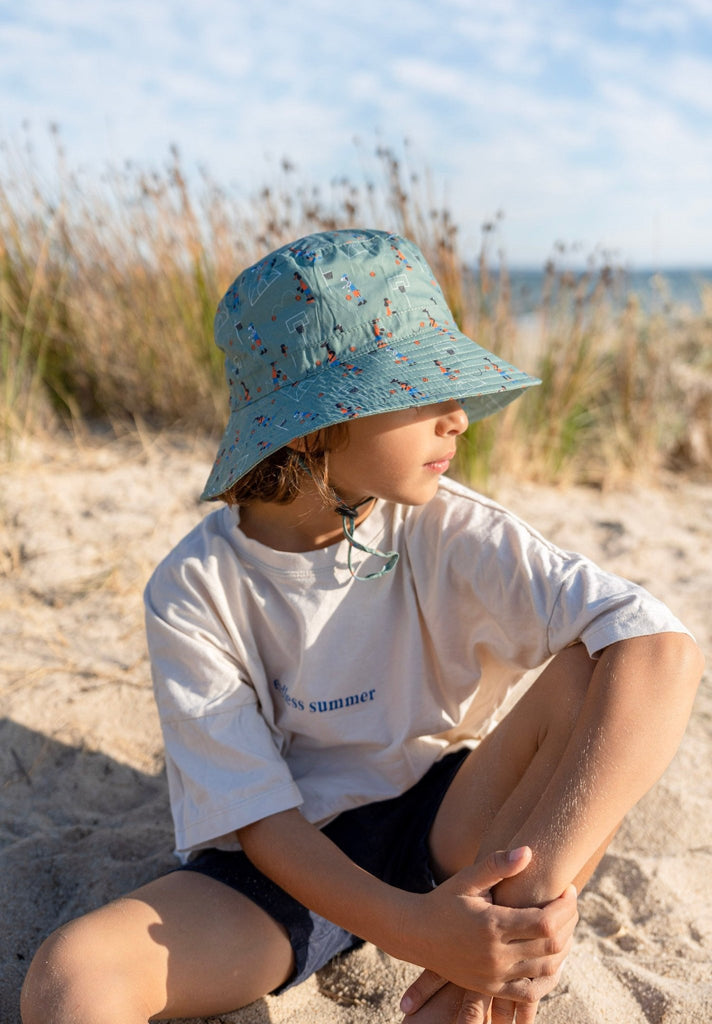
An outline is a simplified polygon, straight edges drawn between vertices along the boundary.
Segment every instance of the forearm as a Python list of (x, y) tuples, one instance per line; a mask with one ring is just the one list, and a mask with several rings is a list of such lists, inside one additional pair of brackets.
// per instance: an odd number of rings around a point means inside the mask
[(535, 853), (530, 868), (519, 876), (505, 881), (497, 888), (497, 901), (512, 906), (530, 905), (552, 899), (565, 885), (579, 878), (632, 806), (648, 791), (669, 764), (685, 731), (701, 670), (701, 657), (695, 645), (683, 634), (664, 634), (617, 643), (603, 652), (595, 669), (579, 719), (561, 759), (536, 803), (516, 815), (510, 805), (494, 823), (480, 853), (485, 855), (492, 846), (528, 844)]
[(247, 856), (264, 873), (307, 907), (345, 929), (371, 942), (395, 956), (408, 960), (413, 951), (404, 947), (402, 921), (415, 910), (411, 905), (421, 898), (386, 884), (359, 867), (316, 827), (305, 820), (298, 810), (290, 810), (265, 818), (240, 830), (238, 836)]
[[(555, 899), (572, 881), (579, 887), (585, 881), (624, 815), (658, 779), (676, 751), (687, 722), (702, 668), (701, 654), (685, 635), (665, 634), (617, 644), (604, 651), (593, 671), (580, 672), (581, 654), (562, 659), (532, 702), (519, 704), (518, 715), (487, 749), (478, 762), (480, 786), (487, 786), (487, 763), (500, 765), (507, 756), (507, 743), (520, 738), (529, 760), (492, 819), (486, 799), (479, 810), (489, 823), (480, 839), (475, 864), (481, 864), (493, 850), (528, 846), (533, 856), (527, 868), (493, 886), (494, 901), (502, 907), (533, 907)], [(440, 979), (425, 972), (407, 992), (408, 1011), (422, 1007), (448, 976), (446, 969)], [(474, 993), (451, 992), (446, 998), (465, 999), (458, 1020), (483, 1019), (486, 1008), (481, 999), (482, 987), (463, 985)], [(564, 687), (575, 677), (574, 716), (567, 717)], [(516, 1014), (532, 1021), (537, 1008), (532, 1003)], [(562, 700), (559, 716), (550, 717), (546, 709), (556, 700)], [(503, 1018), (511, 1019), (507, 993), (502, 993)], [(586, 686), (583, 704), (579, 705), (580, 685)], [(491, 791), (498, 791), (495, 775)], [(542, 993), (532, 992), (535, 1002)]]
[[(256, 866), (306, 906), (349, 931), (367, 939), (395, 957), (428, 968), (462, 986), (513, 999), (528, 999), (533, 991), (542, 993), (551, 987), (550, 977), (569, 943), (577, 917), (575, 897), (568, 893), (544, 910), (495, 907), (491, 901), (491, 889), (499, 880), (521, 870), (531, 855), (530, 850), (496, 854), (426, 894), (406, 892), (383, 883), (354, 864), (330, 840), (295, 811), (286, 811), (250, 825), (238, 832), (244, 850)], [(552, 951), (552, 934), (558, 937), (557, 949)]]

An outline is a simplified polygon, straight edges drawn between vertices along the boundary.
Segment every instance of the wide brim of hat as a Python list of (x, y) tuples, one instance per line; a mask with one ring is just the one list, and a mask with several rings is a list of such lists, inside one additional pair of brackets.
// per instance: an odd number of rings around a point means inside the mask
[(202, 500), (215, 500), (264, 459), (291, 441), (317, 430), (358, 417), (370, 416), (420, 405), (436, 404), (453, 398), (461, 401), (471, 423), (496, 413), (540, 381), (485, 349), (457, 330), (447, 331), (447, 354), (444, 354), (442, 331), (419, 333), (416, 347), (410, 346), (400, 365), (398, 353), (388, 346), (380, 346), (354, 357), (353, 364), (344, 359), (327, 362), (301, 379), (284, 384), (233, 410), (202, 496)]

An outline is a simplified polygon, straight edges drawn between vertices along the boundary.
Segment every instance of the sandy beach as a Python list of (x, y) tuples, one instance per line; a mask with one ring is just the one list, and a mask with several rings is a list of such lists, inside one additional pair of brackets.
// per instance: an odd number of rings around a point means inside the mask
[[(174, 434), (105, 442), (26, 441), (14, 460), (0, 467), (0, 839), (2, 922), (0, 937), (0, 1023), (19, 1024), (18, 989), (36, 946), (55, 926), (172, 868), (172, 835), (158, 723), (152, 697), (143, 633), (142, 588), (153, 566), (208, 508), (197, 501), (212, 455), (212, 446)], [(670, 477), (658, 487), (606, 492), (574, 487), (565, 491), (501, 479), (493, 495), (562, 546), (585, 552), (610, 570), (634, 579), (665, 600), (694, 633), (708, 657), (708, 668), (685, 739), (667, 774), (628, 817), (580, 901), (581, 921), (561, 985), (542, 1003), (538, 1018), (543, 1024), (691, 1024), (712, 1018), (712, 497), (712, 484)], [(398, 999), (415, 970), (367, 945), (295, 990), (216, 1019), (231, 1024), (353, 1024), (399, 1021)]]

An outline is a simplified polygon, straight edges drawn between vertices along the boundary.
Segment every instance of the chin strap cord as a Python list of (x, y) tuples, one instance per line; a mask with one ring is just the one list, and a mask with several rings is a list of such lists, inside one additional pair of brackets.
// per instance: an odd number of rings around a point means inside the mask
[[(399, 553), (395, 551), (384, 552), (364, 545), (354, 538), (355, 522), (360, 507), (374, 500), (372, 497), (367, 497), (353, 506), (349, 506), (341, 500), (336, 492), (332, 490), (333, 496), (337, 503), (335, 511), (342, 519), (342, 525), (344, 536), (348, 543), (348, 550), (347, 565), (352, 578), (361, 581), (368, 581), (380, 578), (393, 570), (397, 565), (399, 558)], [(358, 575), (352, 564), (353, 549), (385, 559), (387, 563), (379, 570), (364, 576)], [(301, 468), (308, 476), (312, 475), (306, 462), (299, 455), (299, 463)]]
[[(354, 536), (356, 516), (360, 507), (373, 499), (369, 497), (354, 506), (349, 506), (344, 503), (339, 503), (335, 510), (337, 514), (341, 516), (344, 536), (348, 542), (348, 557), (347, 561), (349, 572), (354, 579), (361, 581), (367, 581), (377, 579), (392, 571), (398, 563), (399, 553), (395, 551), (384, 552), (361, 544)], [(353, 549), (385, 559), (387, 563), (379, 570), (362, 576), (357, 573), (352, 564)]]

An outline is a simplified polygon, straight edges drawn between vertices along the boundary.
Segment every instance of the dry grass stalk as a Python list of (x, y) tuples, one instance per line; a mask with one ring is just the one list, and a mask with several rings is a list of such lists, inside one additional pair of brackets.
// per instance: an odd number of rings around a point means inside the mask
[[(506, 265), (492, 257), (500, 214), (484, 226), (480, 254), (462, 254), (455, 220), (446, 206), (433, 200), (433, 185), (390, 149), (377, 150), (380, 185), (339, 180), (327, 190), (300, 183), (293, 165), (283, 160), (276, 186), (265, 187), (258, 197), (239, 202), (204, 175), (198, 186), (188, 184), (177, 151), (163, 170), (150, 172), (129, 165), (93, 183), (70, 172), (58, 141), (59, 190), (44, 184), (29, 155), (6, 154), (0, 189), (0, 431), (8, 455), (15, 440), (61, 424), (78, 432), (108, 423), (116, 433), (128, 428), (181, 428), (217, 435), (227, 414), (220, 361), (212, 340), (212, 318), (218, 299), (236, 273), (266, 251), (305, 232), (363, 224), (401, 231), (420, 244), (439, 278), (459, 324), (480, 343), (539, 375), (543, 383), (504, 415), (475, 426), (460, 458), (459, 473), (479, 483), (503, 466), (541, 480), (564, 479), (601, 483), (642, 472), (651, 477), (663, 465), (710, 472), (712, 441), (707, 430), (711, 405), (712, 296), (703, 294), (701, 315), (686, 318), (669, 306), (648, 314), (632, 299), (618, 312), (614, 302), (620, 278), (606, 261), (576, 274), (552, 263), (547, 269), (536, 338), (523, 338), (514, 313)], [(671, 366), (685, 366), (685, 374), (668, 372)]]

